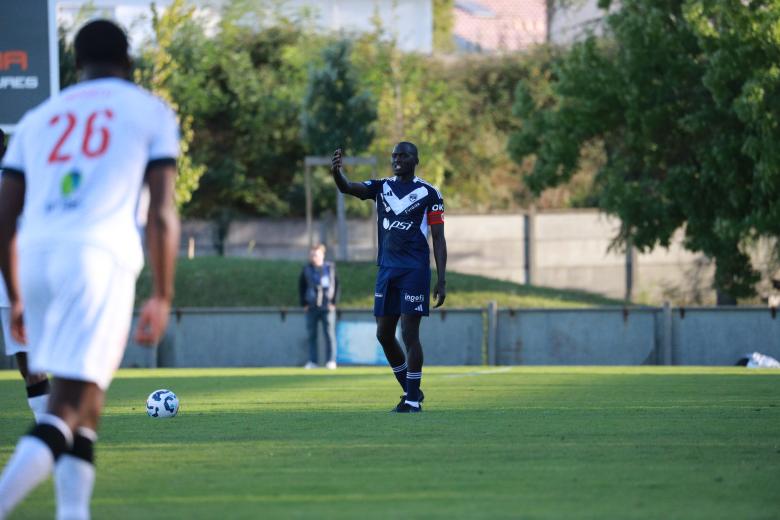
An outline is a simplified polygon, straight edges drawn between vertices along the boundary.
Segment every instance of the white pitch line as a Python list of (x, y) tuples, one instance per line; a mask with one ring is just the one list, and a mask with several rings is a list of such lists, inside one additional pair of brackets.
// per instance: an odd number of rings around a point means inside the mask
[(446, 374), (442, 376), (445, 377), (454, 378), (463, 377), (478, 376), (487, 375), (491, 375), (510, 372), (512, 369), (512, 367), (503, 367), (501, 368), (464, 373), (460, 374)]

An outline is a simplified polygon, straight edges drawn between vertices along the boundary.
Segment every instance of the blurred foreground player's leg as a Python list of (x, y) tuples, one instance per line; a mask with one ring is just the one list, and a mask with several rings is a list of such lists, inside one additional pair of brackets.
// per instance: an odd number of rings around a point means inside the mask
[[(14, 356), (21, 375), (25, 382), (28, 404), (36, 419), (46, 411), (50, 389), (49, 381), (45, 374), (31, 374), (28, 369), (27, 346), (16, 341), (10, 333), (10, 305), (4, 283), (0, 283), (0, 322), (2, 322), (3, 337), (7, 356)], [(5, 133), (0, 128), (0, 161), (5, 154)]]
[[(179, 238), (179, 225), (174, 203), (178, 134), (176, 116), (165, 103), (127, 81), (131, 70), (126, 35), (115, 23), (98, 19), (85, 25), (75, 37), (76, 65), (82, 81), (37, 107), (21, 119), (3, 162), (3, 181), (0, 187), (0, 266), (9, 292), (11, 332), (19, 341), (27, 334), (33, 347), (29, 356), (29, 371), (52, 374), (52, 390), (46, 415), (20, 441), (0, 477), (0, 519), (4, 517), (54, 469), (58, 519), (87, 519), (94, 480), (94, 442), (106, 391), (122, 358), (131, 321), (135, 282), (144, 260), (136, 218), (142, 188), (149, 186), (147, 242), (153, 276), (153, 294), (142, 307), (135, 338), (141, 344), (156, 344), (166, 328), (173, 294), (173, 273)], [(24, 206), (24, 224), (17, 234), (17, 222)]]
[[(2, 325), (6, 354), (15, 358), (18, 369), (25, 383), (28, 405), (35, 417), (36, 422), (41, 415), (46, 412), (50, 390), (50, 386), (48, 378), (45, 374), (34, 374), (29, 371), (28, 364), (27, 347), (14, 339), (10, 331), (10, 307), (0, 307), (0, 321), (2, 321)], [(0, 292), (3, 292), (3, 288), (0, 288)]]

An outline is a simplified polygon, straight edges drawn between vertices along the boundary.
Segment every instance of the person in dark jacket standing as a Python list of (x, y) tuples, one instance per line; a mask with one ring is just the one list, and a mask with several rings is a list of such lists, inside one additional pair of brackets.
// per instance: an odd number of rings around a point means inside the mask
[(326, 367), (330, 369), (336, 369), (336, 339), (335, 335), (336, 307), (339, 291), (339, 287), (335, 264), (331, 262), (325, 262), (326, 247), (321, 244), (310, 248), (310, 262), (303, 267), (299, 280), (299, 292), (300, 302), (304, 309), (306, 318), (309, 349), (309, 360), (303, 367), (309, 369), (317, 367), (318, 343), (318, 333), (317, 326), (321, 321), (326, 343)]

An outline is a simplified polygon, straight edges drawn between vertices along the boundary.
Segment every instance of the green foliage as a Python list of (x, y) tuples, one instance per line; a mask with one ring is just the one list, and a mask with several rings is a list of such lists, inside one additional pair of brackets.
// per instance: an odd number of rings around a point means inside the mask
[(454, 19), (454, 0), (433, 0), (433, 14), (434, 18), (433, 37), (433, 47), (435, 51), (442, 52), (452, 52), (455, 48), (453, 35)]
[(686, 248), (703, 252), (717, 261), (715, 285), (725, 300), (750, 296), (758, 275), (750, 263), (746, 247), (760, 235), (778, 236), (779, 156), (775, 144), (780, 137), (777, 66), (780, 45), (774, 31), (780, 12), (777, 2), (743, 2), (676, 0), (625, 0), (620, 10), (607, 17), (610, 38), (603, 40), (592, 37), (576, 45), (554, 63), (552, 89), (542, 93), (526, 82), (519, 84), (515, 111), (522, 124), (509, 142), (509, 150), (517, 162), (535, 156), (534, 170), (527, 180), (535, 193), (569, 181), (580, 163), (584, 147), (601, 142), (606, 158), (598, 173), (595, 184), (600, 207), (622, 219), (623, 227), (618, 242), (630, 241), (642, 251), (669, 244), (673, 233), (684, 225), (686, 232)]
[(434, 59), (414, 54), (402, 53), (393, 41), (379, 27), (374, 33), (362, 37), (356, 44), (354, 61), (377, 101), (378, 123), (379, 129), (371, 147), (372, 154), (379, 158), (381, 164), (390, 165), (390, 152), (396, 143), (403, 140), (416, 143), (420, 157), (420, 175), (435, 185), (443, 188), (445, 172), (450, 166), (450, 160), (446, 152), (449, 140), (468, 124), (459, 113), (460, 103), (465, 92), (461, 86), (450, 84), (442, 74), (444, 66)]
[(377, 119), (373, 100), (367, 91), (359, 92), (357, 80), (350, 60), (351, 44), (346, 39), (331, 44), (323, 50), (323, 63), (320, 69), (311, 68), (307, 88), (304, 96), (301, 123), (303, 139), (309, 153), (316, 155), (329, 155), (337, 148), (342, 148), (348, 155), (360, 155), (370, 144), (374, 135), (371, 125)]
[(262, 12), (236, 11), (238, 4), (228, 4), (213, 36), (207, 36), (205, 28), (193, 21), (180, 26), (171, 42), (170, 52), (180, 71), (171, 83), (171, 92), (186, 113), (192, 116), (194, 134), (193, 157), (201, 164), (207, 165), (198, 190), (186, 210), (190, 214), (210, 217), (241, 214), (262, 215), (281, 215), (290, 212), (288, 197), (291, 183), (301, 164), (304, 152), (299, 136), (299, 114), (305, 79), (302, 57), (313, 51), (315, 44), (314, 37), (308, 37), (292, 22), (281, 19), (273, 26), (259, 32), (249, 21), (262, 18)]
[(58, 29), (58, 43), (59, 65), (59, 82), (61, 90), (78, 82), (78, 80), (75, 63), (75, 51), (73, 46), (73, 42), (68, 39), (68, 34), (71, 28), (61, 25)]
[[(183, 177), (189, 191), (198, 187), (183, 209), (185, 215), (209, 218), (225, 223), (238, 216), (302, 216), (304, 212), (303, 159), (306, 153), (329, 154), (335, 146), (346, 146), (349, 153), (378, 157), (380, 177), (388, 173), (390, 150), (400, 139), (417, 143), (421, 158), (419, 174), (442, 189), (450, 210), (488, 211), (517, 209), (534, 201), (523, 180), (532, 163), (515, 164), (506, 153), (505, 144), (516, 123), (511, 115), (516, 81), (526, 79), (541, 90), (549, 89), (549, 63), (553, 55), (549, 50), (496, 57), (482, 56), (462, 60), (401, 52), (377, 19), (375, 31), (356, 37), (350, 51), (340, 39), (313, 31), (305, 13), (283, 16), (272, 1), (233, 0), (224, 4), (219, 24), (208, 26), (180, 1), (155, 20), (159, 43), (148, 43), (140, 57), (138, 74), (144, 83), (174, 102), (180, 114), (192, 164), (205, 167), (202, 177)], [(576, 190), (561, 188), (536, 203), (541, 207), (590, 203), (590, 176), (576, 178)], [(324, 215), (335, 209), (334, 189), (326, 171), (314, 171), (314, 214)], [(368, 216), (371, 206), (357, 200), (347, 199), (348, 214)], [(354, 180), (369, 178), (370, 169), (356, 168), (349, 171)], [(593, 171), (594, 165), (586, 165), (582, 170)], [(590, 155), (598, 158), (599, 147)]]
[(64, 89), (78, 82), (78, 77), (75, 60), (75, 51), (73, 43), (73, 39), (75, 36), (75, 31), (96, 14), (96, 8), (92, 2), (88, 2), (80, 6), (73, 19), (70, 23), (60, 23), (57, 28), (59, 64), (59, 75), (60, 89)]
[[(181, 154), (178, 163), (178, 174), (176, 184), (176, 200), (179, 208), (190, 200), (205, 167), (193, 163), (190, 149), (193, 138), (192, 116), (183, 112), (171, 94), (170, 86), (180, 73), (177, 61), (173, 59), (169, 51), (174, 35), (192, 22), (194, 8), (185, 8), (183, 0), (177, 0), (160, 16), (153, 5), (153, 18), (152, 22), (156, 44), (146, 46), (136, 60), (134, 71), (134, 80), (166, 101), (178, 113), (181, 136), (180, 142)], [(63, 89), (78, 82), (78, 77), (75, 62), (75, 52), (72, 39), (76, 30), (96, 13), (94, 5), (86, 4), (80, 8), (72, 25), (59, 25), (58, 30), (58, 42), (60, 69), (60, 88)]]
[(195, 8), (184, 6), (184, 0), (175, 0), (161, 16), (153, 5), (152, 25), (157, 45), (146, 47), (141, 57), (141, 61), (145, 66), (136, 68), (135, 75), (136, 81), (164, 99), (178, 113), (181, 137), (180, 142), (180, 157), (178, 163), (178, 174), (176, 184), (176, 200), (179, 207), (190, 201), (193, 193), (197, 188), (206, 167), (193, 160), (192, 145), (194, 137), (193, 126), (193, 116), (181, 110), (181, 105), (177, 103), (172, 94), (173, 86), (183, 72), (178, 63), (172, 56), (171, 50), (180, 27), (186, 27), (192, 23)]
[(511, 132), (517, 128), (517, 119), (511, 114), (515, 99), (515, 86), (521, 80), (536, 90), (546, 91), (550, 84), (550, 63), (556, 54), (552, 49), (541, 47), (531, 52), (520, 55), (489, 56), (479, 55), (463, 58), (445, 68), (443, 73), (448, 84), (463, 87), (464, 91), (459, 101), (458, 118), (462, 125), (448, 134), (445, 155), (450, 158), (449, 167), (445, 174), (445, 186), (452, 186), (450, 198), (456, 206), (481, 210), (510, 209), (519, 205), (527, 206), (535, 202), (541, 207), (547, 207), (547, 196), (536, 201), (524, 182), (524, 177), (530, 170), (528, 162), (514, 163), (505, 151), (506, 143)]

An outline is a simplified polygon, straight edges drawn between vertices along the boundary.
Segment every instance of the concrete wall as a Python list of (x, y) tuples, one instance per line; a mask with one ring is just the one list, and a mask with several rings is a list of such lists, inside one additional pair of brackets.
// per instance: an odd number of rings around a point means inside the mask
[(382, 22), (384, 30), (396, 40), (399, 48), (405, 51), (430, 53), (433, 46), (433, 9), (432, 0), (287, 0), (283, 6), (289, 13), (304, 7), (314, 13), (317, 24), (322, 30), (351, 33), (373, 32), (374, 28), (373, 18), (377, 15)]
[[(447, 215), (445, 226), (449, 251), (448, 270), (522, 283), (527, 283), (529, 265), (533, 284), (561, 288), (586, 290), (622, 299), (626, 292), (626, 254), (624, 249), (610, 247), (619, 229), (618, 221), (594, 210), (567, 210), (532, 214), (526, 238), (526, 214), (484, 215)], [(713, 272), (711, 263), (701, 255), (688, 252), (682, 247), (683, 233), (678, 231), (669, 249), (659, 248), (647, 253), (634, 255), (633, 300), (645, 303), (659, 303), (666, 299), (687, 305), (714, 303), (714, 292), (711, 288)], [(225, 241), (226, 255), (272, 259), (305, 260), (308, 253), (308, 238), (304, 219), (258, 219), (231, 222)], [(375, 220), (368, 218), (348, 220), (348, 260), (371, 261), (375, 258), (376, 244)], [(202, 221), (185, 221), (182, 234), (182, 254), (188, 254), (189, 239), (193, 239), (195, 256), (216, 254), (214, 223)], [(313, 240), (329, 245), (331, 258), (341, 259), (338, 254), (338, 236), (334, 219), (320, 219), (313, 222)], [(765, 255), (755, 255), (759, 263), (767, 264)]]
[(680, 309), (672, 311), (672, 363), (678, 365), (731, 365), (746, 354), (757, 351), (780, 360), (780, 316), (768, 309), (733, 308), (713, 310), (708, 308)]
[(610, 245), (617, 233), (620, 226), (619, 221), (594, 211), (571, 211), (565, 212), (538, 213), (534, 218), (535, 228), (534, 240), (533, 285), (590, 290), (621, 299), (625, 293), (625, 253), (619, 250), (615, 251), (610, 250)]
[(581, 39), (590, 31), (594, 31), (598, 34), (601, 34), (599, 22), (604, 17), (604, 11), (598, 8), (598, 0), (581, 0), (565, 3), (558, 0), (550, 16), (548, 31), (548, 40), (553, 44), (567, 45)]
[[(446, 220), (446, 231), (448, 243), (448, 265), (457, 271), (513, 281), (520, 283), (524, 282), (523, 214), (509, 215), (447, 215)], [(257, 219), (231, 222), (225, 241), (225, 247), (227, 255), (270, 259), (305, 260), (308, 256), (308, 238), (305, 221), (301, 219)], [(372, 218), (360, 220), (354, 219), (347, 220), (348, 260), (372, 261), (376, 256), (376, 223)], [(186, 256), (190, 238), (194, 240), (195, 256), (216, 254), (216, 226), (211, 222), (199, 220), (183, 221), (181, 253)], [(337, 254), (338, 235), (334, 219), (316, 219), (313, 224), (314, 241), (329, 245), (329, 255), (341, 260)]]
[[(601, 36), (604, 32), (604, 23), (605, 11), (598, 7), (598, 0), (555, 0), (555, 6), (549, 15), (548, 42), (559, 45), (569, 45), (577, 41), (581, 41), (591, 32)], [(608, 13), (613, 13), (621, 8), (621, 0), (613, 0)]]
[[(753, 308), (626, 308), (497, 310), (492, 318), (490, 309), (465, 309), (433, 312), (422, 324), (421, 337), (428, 365), (475, 365), (489, 363), (500, 365), (636, 365), (659, 364), (692, 365), (731, 365), (750, 352), (758, 351), (780, 359), (780, 317), (769, 309)], [(130, 344), (123, 362), (124, 367), (288, 366), (300, 366), (307, 360), (305, 325), (301, 310), (285, 311), (275, 309), (181, 309), (172, 320), (166, 338), (155, 351)], [(339, 319), (348, 322), (375, 322), (370, 312), (361, 310), (340, 311)], [(491, 318), (495, 322), (495, 334), (490, 332)]]
[(448, 269), (460, 272), (479, 275), (521, 283), (525, 282), (524, 215), (446, 215), (445, 229), (448, 251)]
[(605, 309), (567, 310), (554, 311), (546, 310), (515, 311), (499, 310), (496, 352), (497, 365), (644, 365), (657, 363), (656, 326), (656, 310), (627, 310), (607, 308)]
[[(164, 339), (157, 348), (149, 349), (130, 342), (122, 363), (122, 367), (231, 367), (254, 366), (301, 366), (308, 360), (308, 351), (305, 318), (302, 310), (265, 309), (261, 308), (241, 309), (216, 308), (212, 309), (181, 309), (173, 315)], [(421, 332), (421, 340), (425, 347), (426, 365), (474, 365), (483, 363), (483, 319), (481, 310), (474, 311), (454, 310), (445, 312), (438, 312), (430, 319), (426, 320)], [(339, 319), (343, 321), (375, 323), (371, 311), (356, 310), (339, 311)], [(320, 337), (320, 360), (324, 359), (324, 340)], [(452, 348), (453, 338), (458, 338), (458, 348)]]
[(780, 317), (775, 310), (759, 307), (707, 308), (605, 308), (568, 310), (562, 309), (513, 311), (501, 310), (497, 312), (496, 342), (488, 344), (488, 357), (498, 364), (549, 365), (641, 365), (652, 364), (720, 366), (732, 366), (741, 358), (755, 351), (780, 359)]
[[(780, 315), (768, 308), (621, 308), (518, 310), (464, 309), (433, 312), (422, 324), (421, 335), (427, 365), (638, 365), (657, 364), (727, 366), (754, 350), (780, 359)], [(173, 314), (166, 336), (157, 348), (148, 348), (129, 343), (122, 363), (122, 367), (196, 367), (301, 366), (307, 359), (305, 324), (302, 311), (263, 308), (223, 309), (180, 309)], [(343, 310), (338, 318), (343, 321), (375, 323), (371, 311)], [(12, 358), (1, 356), (0, 368), (13, 368)]]
[(688, 304), (697, 304), (714, 303), (715, 295), (712, 286), (714, 275), (714, 263), (703, 255), (690, 252), (683, 248), (684, 232), (677, 231), (668, 249), (660, 247), (648, 253), (637, 253), (636, 259), (634, 296), (636, 300), (646, 302), (659, 302), (665, 300)]

